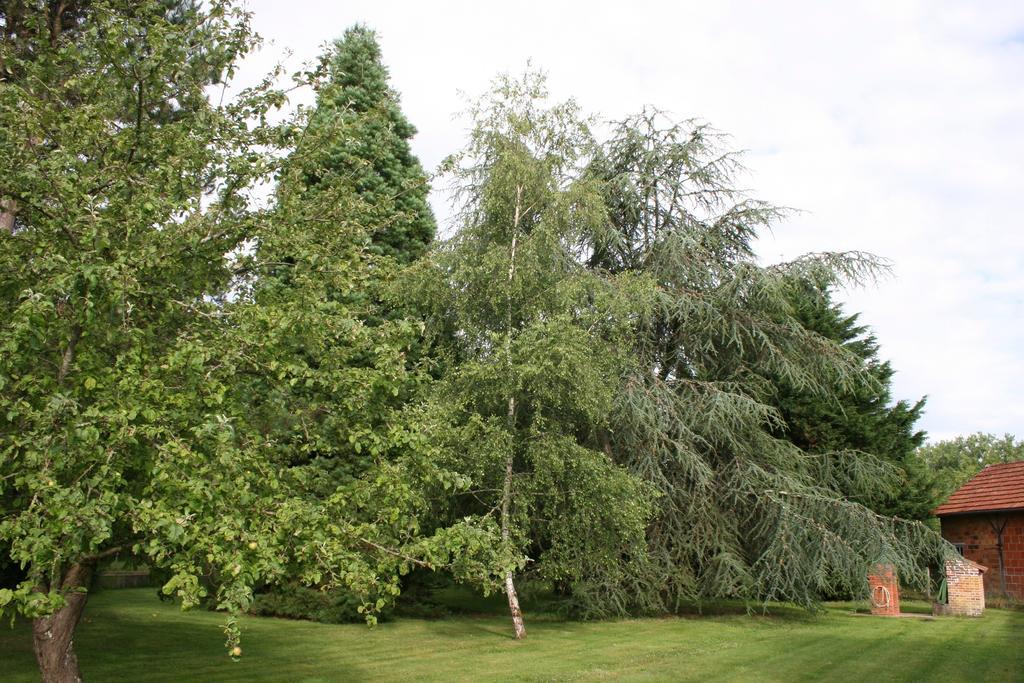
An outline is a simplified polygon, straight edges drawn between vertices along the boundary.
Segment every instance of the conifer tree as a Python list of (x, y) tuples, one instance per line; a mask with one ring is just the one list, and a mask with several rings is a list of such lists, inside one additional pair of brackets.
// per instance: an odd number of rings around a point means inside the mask
[(924, 526), (880, 516), (845, 497), (848, 493), (890, 489), (897, 483), (892, 468), (869, 454), (847, 451), (826, 455), (809, 453), (775, 434), (784, 424), (768, 375), (826, 401), (864, 381), (866, 371), (858, 355), (801, 325), (789, 295), (794, 283), (811, 280), (832, 284), (870, 279), (879, 264), (867, 254), (816, 254), (767, 267), (758, 264), (752, 246), (756, 234), (784, 214), (779, 209), (746, 196), (735, 188), (736, 156), (720, 151), (721, 137), (703, 123), (670, 121), (657, 111), (647, 110), (618, 123), (588, 170), (603, 184), (611, 229), (593, 234), (582, 251), (593, 270), (649, 276), (657, 285), (651, 302), (638, 312), (635, 347), (638, 362), (634, 373), (625, 377), (606, 439), (617, 461), (656, 486), (661, 494), (656, 517), (648, 532), (650, 572), (633, 572), (625, 584), (607, 591), (655, 612), (693, 598), (734, 597), (758, 601), (782, 599), (810, 606), (822, 595), (844, 590), (863, 594), (867, 566), (882, 559), (896, 563), (904, 581), (924, 581), (924, 566), (949, 549)]
[(398, 94), (389, 86), (388, 72), (382, 61), (381, 51), (374, 32), (362, 25), (347, 30), (342, 38), (336, 42), (328, 63), (329, 79), (319, 91), (315, 109), (310, 119), (308, 141), (299, 145), (301, 150), (315, 139), (317, 148), (305, 150), (302, 183), (311, 191), (322, 185), (343, 182), (352, 186), (362, 200), (363, 224), (372, 227), (369, 233), (372, 252), (394, 258), (400, 264), (408, 264), (422, 254), (433, 239), (436, 227), (427, 199), (429, 188), (421, 165), (411, 151), (409, 143), (416, 130), (401, 111)]
[(913, 429), (924, 407), (924, 398), (912, 404), (902, 400), (891, 404), (891, 382), (894, 370), (889, 362), (880, 360), (878, 342), (867, 326), (860, 324), (858, 314), (847, 315), (833, 299), (831, 290), (807, 282), (796, 282), (791, 295), (797, 320), (806, 328), (842, 346), (859, 359), (865, 374), (849, 388), (839, 389), (829, 398), (798, 390), (782, 378), (772, 378), (778, 392), (777, 403), (786, 426), (781, 433), (806, 452), (825, 454), (847, 450), (869, 453), (899, 470), (900, 481), (894, 490), (843, 491), (846, 495), (861, 502), (880, 514), (918, 520), (928, 519), (936, 497), (931, 475), (915, 451), (924, 442), (925, 432)]
[[(390, 436), (405, 435), (400, 409), (427, 379), (415, 361), (418, 352), (416, 326), (398, 314), (399, 304), (382, 313), (381, 289), (399, 267), (422, 253), (433, 234), (433, 219), (425, 199), (428, 188), (418, 162), (410, 153), (407, 140), (415, 131), (399, 110), (397, 96), (390, 90), (375, 35), (359, 25), (347, 31), (322, 58), (323, 68), (314, 84), (317, 105), (295, 123), (295, 146), (284, 160), (276, 189), (274, 218), (259, 227), (253, 263), (251, 321), (262, 329), (261, 351), (290, 359), (280, 372), (299, 376), (286, 383), (259, 378), (244, 392), (252, 397), (253, 421), (310, 481), (310, 498), (324, 497), (375, 469), (376, 463), (399, 452)], [(287, 607), (289, 615), (311, 617), (303, 606), (313, 605), (317, 615), (325, 615), (324, 601), (341, 606), (328, 615), (332, 621), (361, 619), (358, 597), (346, 586), (327, 591), (321, 586), (307, 587), (297, 574), (280, 585), (263, 588), (260, 603)]]

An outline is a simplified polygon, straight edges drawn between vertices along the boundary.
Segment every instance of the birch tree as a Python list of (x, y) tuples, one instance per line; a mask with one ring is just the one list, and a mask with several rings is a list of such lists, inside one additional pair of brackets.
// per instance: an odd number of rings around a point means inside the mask
[[(502, 542), (520, 556), (519, 568), (556, 582), (570, 582), (619, 570), (624, 556), (643, 553), (643, 530), (651, 510), (651, 491), (589, 442), (607, 422), (625, 357), (621, 353), (628, 329), (628, 307), (619, 284), (582, 267), (576, 252), (582, 236), (600, 228), (606, 220), (600, 188), (579, 174), (594, 141), (574, 102), (545, 106), (542, 79), (532, 76), (524, 80), (498, 79), (493, 91), (469, 112), (474, 125), (466, 151), (448, 161), (448, 171), (462, 203), (459, 233), (408, 273), (403, 295), (419, 301), (431, 331), (451, 362), (435, 390), (434, 408), (446, 417), (451, 428), (439, 437), (450, 466), (474, 479), (473, 491), (457, 498), (455, 506), (498, 518)], [(514, 570), (502, 577), (516, 639), (526, 636)]]

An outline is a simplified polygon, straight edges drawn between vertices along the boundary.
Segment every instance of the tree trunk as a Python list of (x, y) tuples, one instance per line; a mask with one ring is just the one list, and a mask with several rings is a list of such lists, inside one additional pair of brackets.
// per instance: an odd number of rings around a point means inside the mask
[[(517, 234), (521, 213), (522, 186), (518, 186), (516, 194), (516, 201), (508, 273), (509, 292), (507, 297), (505, 350), (508, 373), (512, 373), (512, 353), (511, 349), (513, 328), (512, 302), (511, 287), (514, 279), (516, 264)], [(507, 544), (510, 537), (510, 513), (514, 467), (514, 448), (507, 454), (505, 475), (503, 483), (500, 518), (502, 540)], [(525, 627), (514, 582), (513, 572), (509, 570), (505, 577), (505, 588), (513, 623), (515, 637), (518, 641), (526, 637)], [(506, 421), (510, 436), (515, 434), (516, 412), (516, 400), (514, 396), (509, 396), (507, 404)]]
[(33, 619), (33, 646), (43, 683), (80, 683), (82, 678), (73, 642), (75, 630), (84, 609), (87, 599), (86, 590), (94, 568), (88, 564), (75, 564), (68, 572), (61, 587), (66, 603), (64, 607), (51, 615)]
[(15, 221), (17, 210), (17, 205), (15, 201), (11, 199), (0, 200), (0, 229), (13, 235)]
[[(503, 485), (500, 515), (501, 533), (503, 542), (507, 543), (510, 537), (510, 510), (512, 491), (512, 482), (514, 470), (514, 455), (511, 451), (506, 458), (506, 467)], [(525, 638), (525, 627), (514, 582), (513, 573), (510, 569), (505, 575), (505, 588), (513, 623), (515, 638), (519, 640)], [(514, 423), (515, 415), (515, 398), (508, 398), (508, 421)]]
[(515, 639), (520, 640), (524, 639), (526, 635), (524, 621), (519, 603), (516, 589), (514, 585), (512, 570), (507, 572), (505, 579), (505, 588), (513, 623)]
[[(505, 590), (512, 619), (515, 639), (522, 640), (526, 635), (524, 622), (514, 582), (513, 572), (509, 570), (505, 576)], [(507, 542), (509, 538), (509, 506), (511, 495), (512, 460), (510, 456), (507, 463), (501, 512), (501, 531), (503, 541)]]

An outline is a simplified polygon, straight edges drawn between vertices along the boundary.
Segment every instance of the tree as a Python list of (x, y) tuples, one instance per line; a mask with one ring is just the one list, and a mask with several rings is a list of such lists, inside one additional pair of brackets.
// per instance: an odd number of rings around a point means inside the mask
[[(73, 37), (27, 31), (28, 46), (0, 45), (3, 67), (19, 76), (0, 83), (0, 146), (6, 155), (0, 195), (17, 203), (15, 229), (0, 234), (0, 539), (28, 575), (15, 589), (0, 589), (0, 608), (32, 618), (35, 650), (44, 681), (80, 680), (72, 636), (87, 599), (90, 575), (105, 558), (130, 554), (166, 571), (164, 591), (193, 606), (209, 592), (213, 606), (229, 612), (225, 632), (232, 657), (241, 653), (235, 615), (248, 608), (254, 585), (292, 573), (325, 585), (343, 584), (364, 597), (370, 615), (397, 591), (398, 577), (412, 565), (450, 565), (459, 547), (492, 547), (491, 525), (459, 524), (424, 539), (417, 531), (417, 510), (423, 507), (418, 481), (456, 489), (462, 480), (430, 467), (431, 453), (410, 428), (394, 425), (387, 435), (404, 453), (324, 493), (313, 469), (295, 466), (307, 441), (278, 442), (284, 428), (269, 429), (254, 391), (286, 386), (278, 395), (303, 416), (302, 389), (341, 392), (351, 375), (331, 363), (365, 350), (367, 335), (355, 328), (352, 347), (316, 357), (328, 367), (313, 367), (280, 343), (274, 343), (284, 324), (305, 325), (306, 340), (325, 343), (345, 335), (351, 316), (329, 317), (331, 301), (288, 319), (250, 251), (255, 241), (290, 240), (287, 231), (266, 233), (266, 222), (281, 218), (296, 228), (293, 276), (305, 286), (288, 295), (304, 303), (318, 291), (317, 270), (327, 264), (332, 286), (359, 286), (358, 254), (346, 246), (337, 265), (310, 245), (317, 216), (288, 204), (262, 212), (251, 207), (250, 196), (278, 168), (276, 150), (291, 143), (294, 125), (268, 126), (266, 112), (285, 101), (269, 80), (223, 105), (208, 100), (208, 85), (228, 77), (253, 42), (246, 14), (227, 1), (179, 14), (164, 3), (92, 3)], [(374, 376), (386, 376), (396, 349), (373, 354)], [(378, 435), (350, 432), (346, 439), (372, 451)], [(453, 563), (479, 575), (482, 565)], [(308, 328), (316, 323), (329, 326), (322, 334)]]
[(925, 445), (918, 449), (917, 455), (935, 478), (937, 491), (932, 507), (942, 503), (957, 489), (964, 484), (987, 465), (1023, 461), (1024, 457), (1024, 442), (1019, 441), (1009, 434), (998, 437), (994, 434), (978, 432), (973, 434)]
[(316, 106), (309, 123), (310, 138), (323, 145), (304, 154), (302, 183), (311, 190), (324, 183), (341, 182), (350, 183), (362, 199), (367, 216), (366, 225), (371, 225), (372, 251), (393, 258), (401, 264), (409, 263), (422, 254), (433, 239), (436, 227), (427, 199), (429, 188), (425, 175), (409, 144), (416, 131), (400, 110), (398, 94), (388, 86), (388, 76), (374, 32), (363, 26), (356, 26), (347, 30), (329, 58), (329, 78), (318, 93)]
[(899, 469), (901, 482), (895, 490), (841, 491), (848, 497), (859, 501), (880, 514), (918, 520), (928, 519), (935, 500), (932, 478), (914, 451), (924, 442), (925, 432), (913, 430), (924, 407), (925, 398), (912, 405), (905, 401), (891, 402), (891, 381), (894, 371), (889, 362), (879, 360), (877, 340), (867, 327), (858, 323), (858, 314), (848, 315), (833, 301), (831, 290), (803, 281), (794, 286), (791, 296), (797, 320), (807, 329), (839, 344), (859, 359), (864, 371), (861, 377), (849, 387), (839, 387), (827, 400), (810, 392), (801, 392), (783, 379), (770, 377), (778, 391), (776, 401), (786, 426), (780, 433), (806, 452), (824, 454), (840, 451), (856, 451), (868, 453)]
[[(574, 102), (544, 107), (542, 80), (532, 75), (521, 81), (504, 78), (470, 111), (474, 126), (465, 151), (447, 162), (463, 202), (460, 231), (407, 273), (401, 296), (417, 301), (451, 363), (436, 386), (429, 410), (440, 416), (434, 437), (448, 466), (473, 478), (473, 491), (455, 498), (456, 513), (468, 510), (498, 518), (502, 542), (523, 569), (528, 561), (534, 574), (560, 584), (602, 579), (619, 581), (626, 557), (644, 555), (643, 531), (651, 512), (652, 492), (595, 445), (594, 434), (605, 428), (624, 363), (628, 363), (629, 277), (621, 283), (585, 269), (575, 255), (581, 237), (604, 222), (605, 214), (599, 187), (577, 173), (593, 147), (589, 131)], [(526, 636), (512, 567), (503, 576), (516, 639)]]
[[(7, 83), (15, 83), (27, 73), (23, 66), (39, 59), (45, 60), (48, 53), (47, 47), (53, 48), (63, 41), (75, 41), (95, 4), (90, 0), (11, 0), (0, 7), (1, 32), (7, 49), (0, 59), (0, 80)], [(173, 23), (187, 22), (198, 10), (197, 0), (160, 0), (164, 10), (164, 19)], [(0, 197), (0, 230), (11, 232), (15, 229), (18, 213), (18, 202), (12, 197)]]
[[(71, 637), (83, 606), (90, 575), (98, 560), (129, 548), (151, 504), (149, 483), (160, 477), (182, 414), (162, 408), (181, 404), (169, 396), (182, 368), (169, 356), (196, 317), (187, 308), (225, 280), (222, 254), (233, 246), (237, 231), (230, 214), (254, 167), (242, 162), (227, 170), (225, 149), (214, 144), (220, 134), (233, 134), (237, 123), (228, 112), (199, 105), (210, 74), (224, 71), (244, 47), (247, 33), (231, 31), (229, 13), (196, 15), (172, 25), (162, 5), (153, 4), (118, 12), (96, 4), (77, 25), (73, 40), (62, 32), (32, 29), (44, 16), (55, 26), (62, 13), (26, 15), (18, 41), (3, 44), (3, 62), (9, 77), (0, 88), (0, 129), (7, 163), (0, 194), (15, 204), (18, 219), (2, 238), (0, 401), (4, 414), (0, 538), (11, 545), (12, 558), (27, 569), (28, 580), (0, 595), (0, 603), (34, 618), (35, 651), (45, 680), (67, 680), (79, 677)], [(216, 181), (228, 183), (215, 208), (206, 214), (196, 211), (199, 198)], [(164, 125), (167, 107), (187, 107), (187, 114), (173, 125)], [(181, 64), (202, 65), (203, 77)]]
[[(449, 164), (465, 202), (460, 233), (443, 244), (428, 264), (415, 266), (403, 292), (427, 302), (428, 328), (449, 332), (448, 362), (435, 403), (454, 412), (442, 451), (454, 454), (453, 468), (473, 476), (478, 509), (499, 516), (505, 540), (532, 559), (529, 572), (568, 587), (585, 615), (672, 611), (681, 601), (719, 597), (794, 601), (811, 608), (823, 593), (865, 592), (867, 568), (881, 560), (893, 562), (907, 581), (925, 581), (925, 567), (950, 549), (923, 525), (879, 515), (844, 496), (895, 486), (895, 470), (869, 454), (852, 451), (808, 453), (776, 434), (785, 426), (769, 376), (826, 401), (872, 380), (860, 356), (802, 325), (791, 294), (801, 283), (869, 280), (879, 265), (865, 254), (819, 254), (768, 267), (758, 266), (750, 244), (755, 234), (783, 213), (732, 188), (736, 159), (717, 151), (718, 136), (701, 124), (668, 122), (651, 110), (613, 126), (609, 140), (598, 143), (573, 104), (545, 108), (543, 79), (528, 75), (522, 82), (504, 78), (472, 112), (475, 124), (466, 152)], [(512, 571), (505, 581), (517, 634), (521, 634)], [(636, 527), (649, 518), (651, 503), (655, 512), (641, 540)], [(587, 462), (594, 473), (584, 477), (577, 468)]]
[[(339, 81), (349, 77), (338, 70), (339, 57), (348, 48), (336, 48), (330, 67), (313, 82), (319, 105), (287, 128), (295, 143), (281, 164), (272, 211), (253, 229), (254, 248), (241, 267), (249, 275), (230, 310), (235, 325), (232, 346), (240, 354), (239, 379), (232, 387), (233, 401), (246, 408), (246, 428), (272, 448), (302, 482), (301, 490), (310, 505), (338, 504), (340, 490), (350, 493), (367, 479), (393, 488), (346, 510), (347, 518), (375, 528), (358, 535), (375, 537), (371, 544), (389, 548), (415, 566), (446, 565), (459, 576), (470, 570), (477, 581), (489, 586), (490, 572), (480, 561), (453, 562), (452, 553), (438, 560), (441, 545), (450, 550), (463, 532), (481, 555), (488, 546), (489, 522), (463, 518), (429, 528), (406, 512), (424, 507), (435, 487), (449, 496), (467, 481), (437, 467), (432, 455), (421, 450), (418, 433), (423, 428), (414, 413), (401, 408), (421, 393), (430, 379), (410, 357), (415, 354), (421, 326), (398, 315), (397, 306), (382, 314), (381, 292), (395, 270), (395, 261), (374, 248), (370, 235), (381, 225), (405, 224), (410, 220), (389, 196), (366, 190), (367, 161), (340, 153), (366, 132), (371, 115), (338, 115)], [(322, 591), (336, 584), (319, 574), (307, 575), (297, 566), (283, 572), (284, 592)], [(397, 583), (373, 587), (373, 603), (397, 596)], [(359, 595), (368, 591), (364, 585), (343, 583), (336, 591)], [(373, 40), (370, 33), (361, 29), (348, 32), (346, 41)], [(394, 520), (386, 539), (381, 536), (380, 518)], [(409, 510), (383, 509), (399, 498)], [(376, 151), (359, 143), (363, 154)], [(423, 182), (413, 190), (425, 194)]]
[[(10, 2), (0, 9), (0, 18), (3, 24), (2, 33), (7, 50), (0, 59), (0, 79), (8, 83), (20, 76), (16, 62), (33, 59), (33, 47), (44, 41), (56, 43), (65, 32), (73, 30), (80, 23), (88, 3), (84, 2)], [(17, 201), (11, 197), (0, 197), (0, 231), (14, 232), (18, 210)]]
[(883, 558), (896, 564), (903, 580), (925, 581), (924, 566), (949, 550), (926, 527), (878, 515), (843, 496), (894, 486), (893, 470), (873, 456), (855, 452), (809, 453), (777, 435), (786, 425), (775, 404), (770, 376), (825, 403), (869, 379), (858, 355), (802, 325), (791, 297), (793, 287), (808, 280), (829, 286), (871, 278), (878, 261), (865, 254), (812, 254), (788, 263), (760, 267), (751, 246), (756, 233), (785, 214), (771, 205), (753, 200), (735, 189), (736, 156), (720, 151), (721, 137), (703, 123), (670, 121), (653, 109), (617, 123), (587, 172), (602, 184), (611, 229), (592, 233), (581, 250), (592, 270), (649, 277), (657, 284), (652, 300), (639, 312), (635, 341), (636, 369), (621, 385), (607, 438), (616, 461), (654, 485), (661, 494), (657, 514), (647, 534), (650, 560), (646, 570), (630, 574), (624, 583), (607, 587), (608, 593), (643, 609), (662, 612), (686, 600), (725, 597), (759, 601), (786, 600), (812, 607), (822, 594), (844, 591), (864, 594), (866, 568)]

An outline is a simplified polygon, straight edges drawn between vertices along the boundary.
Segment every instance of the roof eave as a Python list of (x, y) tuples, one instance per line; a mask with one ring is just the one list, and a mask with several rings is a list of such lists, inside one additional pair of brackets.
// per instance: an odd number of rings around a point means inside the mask
[(939, 518), (946, 517), (960, 516), (976, 514), (1014, 513), (1024, 513), (1024, 507), (1016, 507), (1014, 508), (1006, 508), (984, 509), (949, 512), (942, 512), (937, 509), (931, 513)]

